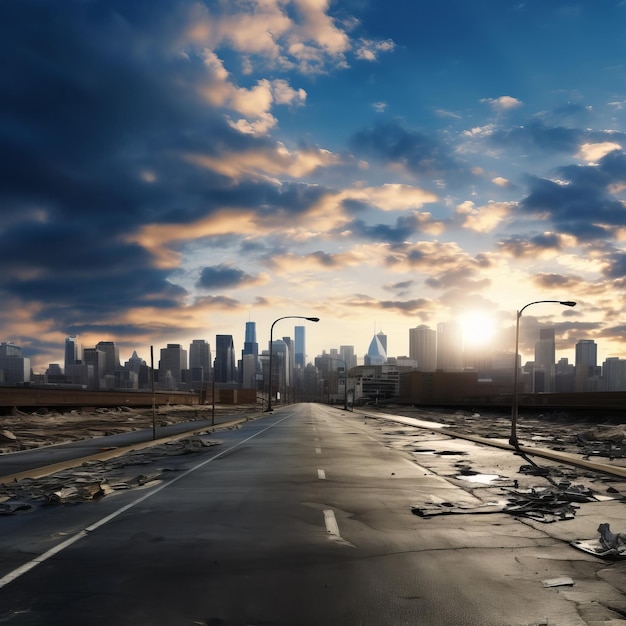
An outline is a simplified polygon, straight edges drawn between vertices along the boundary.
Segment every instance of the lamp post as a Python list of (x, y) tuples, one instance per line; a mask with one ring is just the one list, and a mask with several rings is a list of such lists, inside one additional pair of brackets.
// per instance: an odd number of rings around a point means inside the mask
[(576, 302), (572, 301), (544, 300), (531, 302), (527, 304), (517, 311), (516, 316), (516, 334), (515, 345), (513, 386), (512, 403), (511, 434), (510, 435), (509, 444), (517, 448), (519, 447), (519, 443), (516, 432), (518, 415), (518, 392), (519, 352), (519, 337), (520, 319), (524, 310), (530, 306), (542, 303), (557, 303), (565, 306), (572, 307), (576, 306)]
[(313, 322), (319, 322), (319, 318), (315, 317), (310, 317), (289, 315), (278, 318), (272, 323), (270, 330), (269, 360), (269, 386), (268, 403), (265, 412), (270, 412), (272, 409), (272, 366), (273, 344), (273, 330), (274, 326), (278, 321), (289, 318), (304, 319)]
[[(346, 411), (348, 410), (347, 401), (347, 388), (348, 374), (347, 365), (344, 360), (333, 357), (326, 357), (325, 355), (324, 359), (328, 360), (337, 361), (343, 363), (344, 367), (344, 410)], [(330, 375), (329, 377), (329, 384), (330, 382)]]

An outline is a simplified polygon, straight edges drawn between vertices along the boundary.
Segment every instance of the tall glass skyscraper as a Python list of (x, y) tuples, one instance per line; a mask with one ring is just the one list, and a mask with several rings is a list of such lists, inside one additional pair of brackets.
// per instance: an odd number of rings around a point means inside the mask
[(254, 357), (255, 371), (258, 370), (259, 364), (259, 354), (256, 330), (256, 322), (246, 322), (245, 331), (244, 347), (242, 351), (242, 362), (244, 356), (251, 355)]
[(68, 336), (65, 341), (64, 365), (66, 373), (68, 366), (74, 365), (78, 361), (82, 359), (82, 353), (81, 348), (78, 342), (78, 336)]
[(294, 326), (294, 333), (295, 367), (298, 368), (304, 369), (306, 362), (305, 333), (305, 326)]
[(235, 362), (234, 345), (232, 335), (216, 335), (214, 371), (214, 378), (215, 382), (229, 383), (233, 382), (237, 382)]

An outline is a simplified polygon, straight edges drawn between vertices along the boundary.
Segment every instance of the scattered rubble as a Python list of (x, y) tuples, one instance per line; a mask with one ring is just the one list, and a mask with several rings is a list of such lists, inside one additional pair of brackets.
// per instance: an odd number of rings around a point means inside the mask
[[(14, 409), (11, 415), (0, 415), (0, 456), (5, 453), (15, 452), (109, 435), (151, 429), (153, 425), (153, 409), (138, 409), (121, 406), (113, 408), (99, 408), (87, 411), (71, 409), (65, 412), (51, 411), (41, 408), (30, 413)], [(186, 406), (185, 405), (159, 407), (155, 412), (156, 424), (158, 428), (177, 423), (210, 420), (213, 409), (211, 405)], [(236, 406), (228, 405), (216, 405), (215, 410), (218, 414), (228, 413), (234, 417), (255, 410), (249, 405)]]
[(79, 468), (72, 468), (36, 479), (27, 478), (9, 483), (0, 484), (0, 515), (12, 515), (30, 512), (39, 507), (57, 504), (68, 504), (96, 500), (117, 491), (137, 488), (155, 484), (165, 479), (175, 468), (161, 465), (164, 459), (199, 453), (212, 446), (220, 445), (220, 441), (197, 436), (173, 441), (136, 451), (105, 461), (87, 461)]
[(599, 538), (583, 541), (572, 541), (571, 545), (576, 548), (583, 551), (605, 559), (616, 560), (626, 559), (626, 534), (611, 532), (609, 523), (601, 523), (598, 528)]

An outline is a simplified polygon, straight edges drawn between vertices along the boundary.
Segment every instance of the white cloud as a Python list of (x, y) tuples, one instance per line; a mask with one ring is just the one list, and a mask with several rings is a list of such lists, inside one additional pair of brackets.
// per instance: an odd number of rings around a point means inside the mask
[(372, 61), (376, 61), (378, 57), (381, 53), (390, 52), (394, 50), (395, 46), (394, 42), (391, 40), (378, 40), (378, 41), (366, 39), (359, 39), (355, 49), (356, 58), (360, 60)]
[(586, 143), (581, 146), (577, 155), (579, 157), (590, 163), (596, 162), (607, 154), (615, 150), (621, 150), (621, 145), (614, 142), (602, 142), (598, 143)]
[(513, 203), (495, 202), (490, 202), (483, 206), (476, 208), (473, 202), (467, 201), (457, 205), (457, 214), (464, 216), (463, 223), (463, 227), (476, 232), (489, 232), (495, 229), (500, 223), (511, 211), (514, 205)]
[(481, 99), (481, 102), (489, 104), (492, 109), (497, 112), (502, 112), (514, 109), (519, 107), (523, 105), (522, 101), (516, 98), (509, 96), (501, 96), (497, 98), (491, 98)]

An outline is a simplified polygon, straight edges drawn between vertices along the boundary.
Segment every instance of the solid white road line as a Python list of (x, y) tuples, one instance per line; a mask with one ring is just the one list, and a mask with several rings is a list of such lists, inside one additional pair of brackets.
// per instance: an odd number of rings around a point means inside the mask
[(286, 420), (294, 414), (290, 414), (255, 434), (224, 450), (155, 488), (146, 494), (92, 524), (41, 555), (22, 565), (0, 578), (0, 589), (19, 577), (63, 550), (120, 515), (180, 480), (211, 462), (217, 459)]

